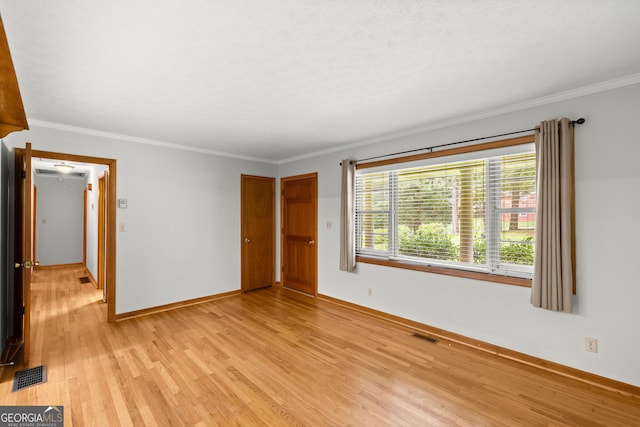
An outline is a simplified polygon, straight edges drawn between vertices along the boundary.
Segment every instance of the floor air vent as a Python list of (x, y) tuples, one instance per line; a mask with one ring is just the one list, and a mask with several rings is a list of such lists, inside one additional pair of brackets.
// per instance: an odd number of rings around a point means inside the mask
[(86, 276), (84, 277), (80, 277), (79, 280), (81, 284), (86, 284), (91, 282), (91, 281), (88, 276), (87, 278)]
[(12, 392), (15, 392), (31, 386), (46, 382), (47, 378), (46, 367), (43, 365), (15, 372), (14, 380), (13, 385)]
[(438, 340), (429, 336), (418, 333), (414, 333), (413, 336), (420, 339), (430, 342), (434, 344), (438, 342)]

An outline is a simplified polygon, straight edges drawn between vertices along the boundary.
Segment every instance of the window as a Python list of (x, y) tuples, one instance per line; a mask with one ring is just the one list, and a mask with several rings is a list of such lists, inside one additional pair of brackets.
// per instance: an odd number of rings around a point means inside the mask
[(483, 144), (453, 155), (441, 152), (436, 156), (426, 155), (416, 161), (414, 156), (410, 161), (396, 161), (380, 166), (359, 165), (356, 175), (356, 252), (360, 259), (383, 260), (393, 263), (460, 270), (511, 277), (531, 279), (533, 271), (536, 190), (536, 164), (534, 148), (532, 143), (511, 145), (506, 142), (496, 149), (494, 143)]

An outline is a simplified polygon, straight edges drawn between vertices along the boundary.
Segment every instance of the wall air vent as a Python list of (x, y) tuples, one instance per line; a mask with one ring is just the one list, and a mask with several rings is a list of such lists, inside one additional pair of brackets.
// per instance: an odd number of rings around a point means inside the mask
[(36, 175), (46, 176), (67, 177), (79, 178), (83, 178), (87, 176), (87, 172), (82, 172), (78, 171), (78, 172), (63, 173), (57, 170), (37, 168), (35, 171)]

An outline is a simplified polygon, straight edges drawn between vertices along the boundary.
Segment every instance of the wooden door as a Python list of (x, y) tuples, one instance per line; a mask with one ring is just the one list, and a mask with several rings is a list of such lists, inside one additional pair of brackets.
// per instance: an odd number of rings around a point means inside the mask
[(271, 286), (275, 283), (275, 178), (241, 175), (241, 290), (245, 292)]
[(16, 150), (15, 157), (15, 165), (16, 169), (15, 182), (15, 245), (14, 303), (14, 336), (12, 340), (16, 348), (22, 346), (24, 355), (24, 364), (28, 366), (30, 353), (30, 316), (31, 294), (31, 281), (34, 267), (37, 263), (35, 259), (33, 240), (33, 223), (34, 194), (31, 165), (31, 144), (27, 142), (25, 150)]
[(311, 294), (317, 295), (317, 173), (281, 178), (281, 201), (282, 247), (281, 251), (282, 267), (282, 282), (283, 286)]
[(33, 259), (37, 259), (37, 244), (36, 246), (37, 238), (37, 215), (38, 195), (38, 191), (37, 187), (33, 181), (32, 184), (32, 219), (32, 249)]
[[(97, 249), (97, 272), (98, 276), (97, 281), (97, 289), (105, 289), (105, 174), (101, 174), (98, 179), (98, 212)], [(107, 294), (103, 291), (103, 298)]]

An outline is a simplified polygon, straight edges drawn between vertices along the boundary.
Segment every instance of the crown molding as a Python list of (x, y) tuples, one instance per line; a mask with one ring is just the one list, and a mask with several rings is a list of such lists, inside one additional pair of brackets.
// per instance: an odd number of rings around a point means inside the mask
[(75, 133), (124, 141), (173, 149), (193, 152), (250, 161), (255, 161), (265, 163), (275, 164), (278, 163), (272, 160), (223, 152), (197, 147), (144, 138), (109, 132), (57, 123), (30, 118), (28, 120), (29, 124), (34, 126), (56, 130), (65, 131)]
[(631, 75), (594, 84), (526, 101), (453, 118), (427, 123), (421, 126), (403, 130), (345, 144), (335, 147), (277, 161), (262, 158), (240, 155), (162, 141), (80, 127), (29, 118), (29, 124), (39, 127), (76, 133), (136, 143), (237, 159), (279, 165), (360, 147), (426, 132), (528, 109), (592, 94), (640, 83), (640, 73)]
[(276, 164), (283, 164), (318, 156), (374, 144), (380, 142), (391, 140), (462, 124), (537, 107), (562, 101), (632, 85), (640, 83), (640, 73), (606, 81), (526, 101), (462, 116), (429, 123), (420, 126), (345, 144), (340, 146), (282, 160)]

